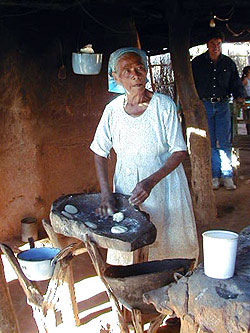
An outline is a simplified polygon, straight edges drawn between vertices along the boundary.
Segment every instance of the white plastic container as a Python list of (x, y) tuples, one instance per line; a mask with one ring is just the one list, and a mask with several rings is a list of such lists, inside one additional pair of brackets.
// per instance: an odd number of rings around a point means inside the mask
[(99, 74), (101, 69), (102, 63), (102, 54), (88, 53), (72, 53), (72, 65), (74, 73), (78, 74), (87, 75), (95, 75)]
[(238, 240), (238, 234), (234, 232), (223, 230), (211, 230), (203, 233), (203, 245), (204, 267), (204, 273), (209, 277), (220, 279), (227, 279), (233, 277), (234, 274), (236, 257)]

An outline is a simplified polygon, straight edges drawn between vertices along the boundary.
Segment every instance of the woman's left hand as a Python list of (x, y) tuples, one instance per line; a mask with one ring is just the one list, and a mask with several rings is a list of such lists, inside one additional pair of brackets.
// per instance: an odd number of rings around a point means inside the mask
[(186, 151), (178, 151), (173, 153), (171, 153), (173, 154), (169, 157), (161, 168), (151, 175), (143, 180), (137, 183), (137, 184), (132, 193), (131, 197), (129, 199), (130, 203), (134, 205), (138, 205), (142, 203), (149, 197), (150, 193), (153, 188), (159, 181), (165, 177), (177, 167), (184, 159), (186, 155)]
[(150, 178), (147, 178), (143, 180), (139, 182), (138, 182), (132, 193), (131, 197), (129, 199), (130, 203), (134, 205), (138, 205), (144, 202), (149, 196), (151, 191), (155, 184), (153, 182)]

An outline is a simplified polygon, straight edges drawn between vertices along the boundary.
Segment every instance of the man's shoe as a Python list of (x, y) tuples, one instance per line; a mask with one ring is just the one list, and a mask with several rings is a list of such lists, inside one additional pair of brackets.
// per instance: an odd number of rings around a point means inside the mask
[(236, 186), (233, 182), (232, 178), (224, 178), (223, 180), (223, 184), (226, 190), (235, 190), (236, 188)]
[(218, 190), (220, 186), (219, 178), (213, 178), (212, 181), (212, 186), (213, 190)]

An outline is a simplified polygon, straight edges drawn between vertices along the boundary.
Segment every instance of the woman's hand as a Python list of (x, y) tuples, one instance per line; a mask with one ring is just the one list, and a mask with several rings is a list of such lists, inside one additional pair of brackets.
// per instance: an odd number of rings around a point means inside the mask
[(131, 204), (136, 205), (143, 203), (149, 196), (151, 191), (156, 184), (162, 179), (168, 175), (171, 172), (184, 160), (186, 155), (186, 151), (177, 151), (172, 154), (167, 160), (161, 168), (151, 175), (143, 180), (137, 183), (137, 184), (135, 188), (132, 192), (132, 194), (129, 200)]
[(134, 205), (138, 205), (144, 202), (149, 196), (151, 191), (155, 184), (155, 182), (149, 177), (137, 183), (136, 187), (134, 189), (130, 198), (129, 199), (130, 203)]
[(101, 202), (100, 207), (96, 209), (96, 214), (102, 217), (113, 215), (115, 211), (115, 199), (113, 193), (112, 193), (108, 192), (110, 193), (101, 194)]

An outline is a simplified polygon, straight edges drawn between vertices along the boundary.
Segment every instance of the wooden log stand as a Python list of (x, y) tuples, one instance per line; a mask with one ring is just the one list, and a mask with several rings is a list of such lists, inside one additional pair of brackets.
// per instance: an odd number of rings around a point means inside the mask
[[(68, 273), (68, 268), (74, 255), (74, 251), (79, 247), (79, 244), (72, 244), (60, 251), (59, 259), (55, 265), (54, 273), (48, 284), (47, 290), (44, 296), (40, 291), (39, 291), (34, 282), (31, 282), (24, 274), (11, 248), (4, 244), (0, 244), (1, 249), (11, 264), (26, 295), (28, 304), (32, 307), (33, 315), (40, 333), (53, 333), (57, 325), (56, 320), (56, 311), (61, 311), (63, 322), (68, 328), (77, 325), (78, 321), (74, 312), (74, 303), (72, 306), (71, 297), (69, 294), (70, 288), (66, 277)], [(75, 321), (71, 319), (75, 317)]]
[[(50, 215), (51, 225), (48, 230), (47, 226), (43, 223), (45, 228), (51, 239), (55, 239), (63, 235), (69, 237), (74, 237), (81, 241), (88, 252), (96, 272), (106, 287), (108, 295), (117, 312), (120, 332), (125, 333), (129, 332), (129, 324), (131, 323), (136, 333), (143, 332), (143, 322), (145, 316), (137, 309), (127, 309), (120, 303), (104, 277), (104, 272), (107, 266), (100, 252), (98, 247), (107, 248), (114, 248), (122, 251), (133, 252), (133, 263), (148, 261), (148, 245), (154, 242), (156, 235), (156, 230), (153, 224), (149, 220), (145, 213), (140, 212), (139, 210), (129, 204), (127, 195), (115, 194), (117, 209), (123, 211), (125, 217), (122, 223), (131, 229), (125, 237), (122, 233), (119, 237), (111, 233), (109, 229), (105, 230), (105, 225), (112, 225), (110, 217), (108, 221), (102, 220), (93, 213), (100, 204), (100, 194), (95, 194), (72, 194), (58, 198), (52, 205)], [(154, 314), (153, 318), (148, 318), (154, 320), (150, 326), (149, 333), (156, 332), (164, 317), (162, 314), (156, 315)], [(68, 204), (77, 207), (77, 213), (73, 216), (65, 213), (64, 209)], [(136, 228), (131, 228), (130, 223), (131, 217), (136, 220)], [(95, 224), (96, 229), (89, 228), (85, 222)]]
[[(107, 267), (107, 265), (103, 259), (101, 254), (96, 244), (92, 241), (91, 241), (87, 235), (84, 243), (89, 254), (97, 274), (100, 278), (104, 284), (107, 290), (110, 299), (115, 306), (117, 311), (119, 323), (120, 331), (122, 333), (130, 333), (130, 316), (132, 323), (133, 329), (135, 333), (143, 333), (144, 319), (149, 316), (143, 316), (143, 313), (139, 309), (129, 308), (129, 309), (120, 304), (119, 301), (109, 285), (106, 279), (105, 280), (104, 272)], [(156, 333), (162, 322), (166, 314), (159, 313), (158, 315), (154, 315), (150, 318), (146, 318), (150, 322), (150, 326), (147, 332), (150, 333)], [(145, 249), (143, 249), (141, 254), (137, 252), (135, 259), (142, 258), (145, 260), (146, 255), (145, 253)]]
[[(4, 244), (0, 244), (1, 249), (7, 258), (13, 268), (24, 291), (27, 298), (27, 303), (32, 307), (33, 315), (40, 333), (53, 333), (57, 327), (56, 312), (60, 310), (64, 326), (71, 328), (80, 325), (78, 314), (78, 309), (75, 296), (73, 275), (72, 270), (72, 261), (73, 257), (87, 251), (90, 257), (97, 274), (105, 285), (109, 297), (114, 305), (117, 312), (119, 328), (121, 333), (130, 333), (130, 323), (136, 333), (143, 333), (144, 317), (140, 310), (136, 309), (127, 309), (122, 305), (119, 302), (104, 276), (104, 272), (107, 266), (96, 243), (85, 234), (85, 241), (81, 241), (55, 233), (49, 221), (44, 219), (42, 222), (51, 242), (54, 247), (63, 248), (60, 253), (60, 258), (56, 263), (53, 275), (48, 284), (47, 290), (44, 296), (38, 289), (35, 282), (30, 281), (24, 274), (20, 266), (18, 261), (11, 248)], [(148, 333), (155, 333), (162, 322), (165, 315), (159, 313), (159, 315), (154, 315), (151, 319), (150, 326)], [(147, 247), (134, 251), (134, 262), (140, 262), (147, 260)], [(72, 240), (77, 241), (69, 245), (67, 244)]]
[[(129, 327), (131, 322), (133, 328), (136, 333), (143, 333), (144, 317), (140, 310), (136, 309), (129, 309), (129, 310), (120, 304), (116, 296), (110, 287), (107, 281), (104, 276), (104, 272), (107, 266), (97, 245), (86, 233), (84, 237), (78, 244), (78, 247), (74, 253), (79, 254), (83, 252), (84, 250), (87, 251), (90, 257), (97, 274), (104, 284), (107, 290), (108, 295), (117, 312), (119, 328), (121, 333), (129, 333), (130, 329)], [(54, 246), (61, 247), (68, 242), (67, 239), (72, 239), (69, 237), (65, 237), (60, 234), (55, 233), (49, 221), (43, 220), (43, 225), (51, 241)], [(165, 316), (166, 315), (158, 313), (160, 315), (155, 315), (151, 317), (148, 333), (152, 333), (157, 332), (157, 330), (161, 324)], [(134, 263), (146, 261), (148, 260), (148, 248), (144, 247), (133, 252), (135, 257), (133, 259)], [(73, 293), (71, 300), (72, 307), (76, 308), (77, 306), (74, 302), (75, 297)], [(72, 285), (74, 283), (72, 278), (68, 280), (69, 284)], [(68, 266), (67, 270), (72, 270), (71, 266)], [(76, 316), (77, 314), (75, 311), (74, 313)]]

